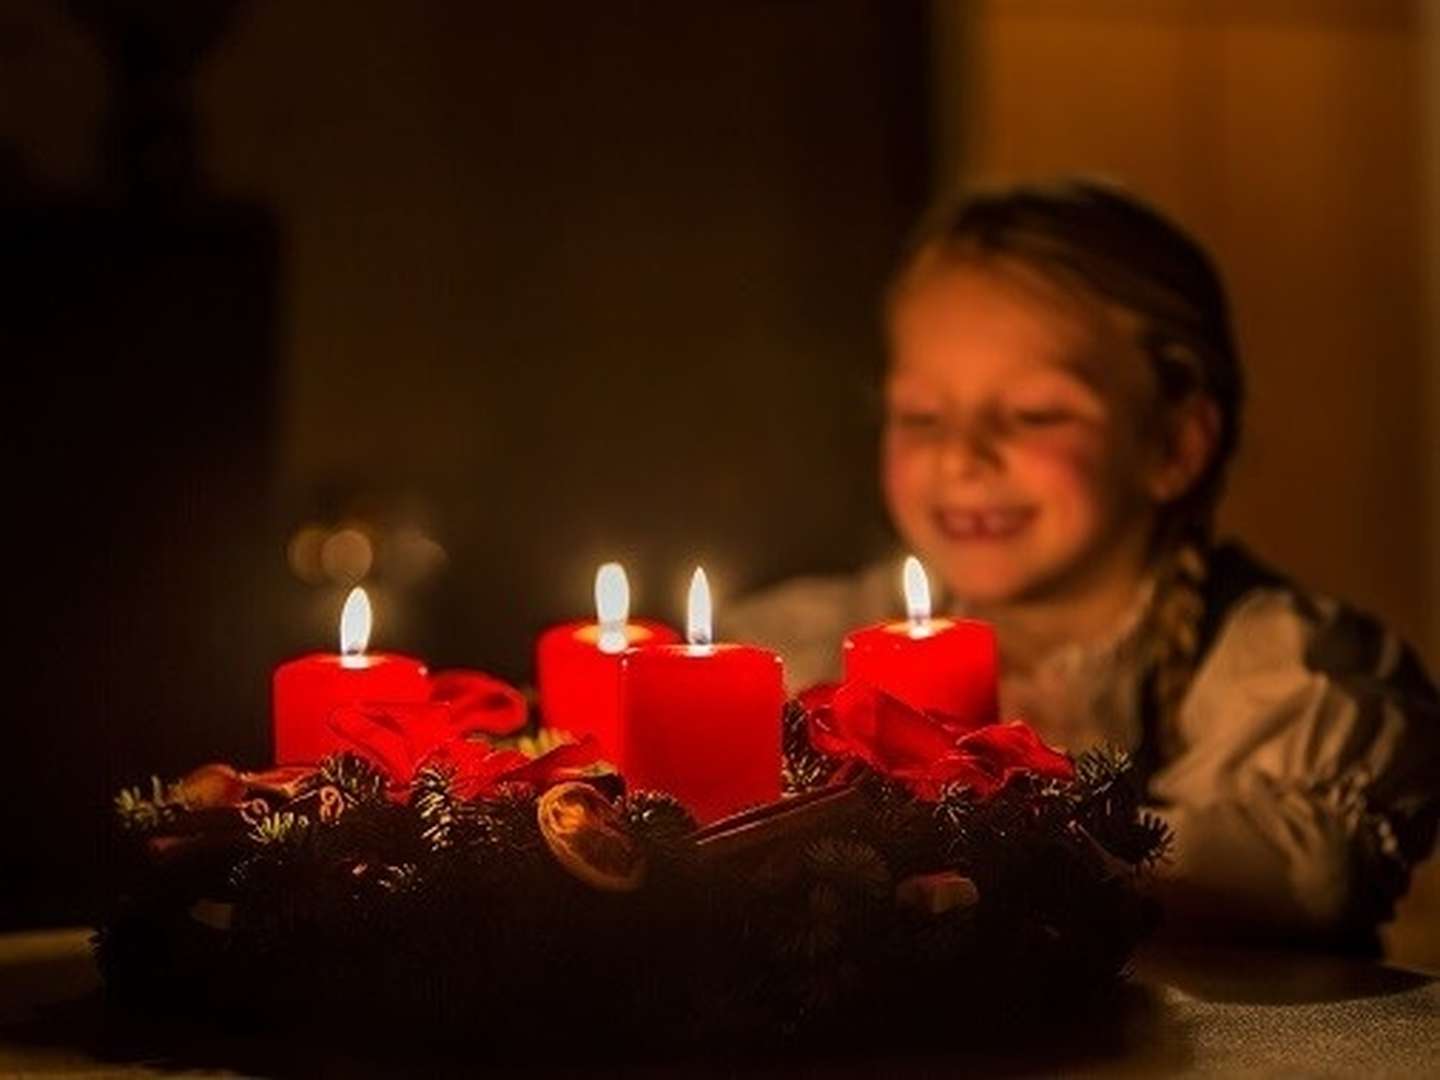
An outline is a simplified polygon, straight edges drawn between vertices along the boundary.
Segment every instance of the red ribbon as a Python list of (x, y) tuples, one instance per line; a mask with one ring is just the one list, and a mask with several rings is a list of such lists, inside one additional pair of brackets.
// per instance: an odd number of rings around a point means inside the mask
[(504, 783), (527, 783), (543, 788), (564, 779), (572, 778), (584, 767), (599, 759), (599, 750), (593, 736), (576, 743), (559, 746), (534, 760), (515, 750), (496, 750), (483, 740), (467, 737), (467, 730), (456, 725), (449, 706), (441, 701), (414, 704), (360, 703), (338, 709), (329, 719), (330, 728), (351, 750), (375, 763), (391, 780), (393, 797), (403, 798), (418, 771), (428, 765), (442, 765), (452, 770), (454, 789), (463, 798), (470, 799), (489, 794)]
[(1025, 722), (975, 723), (939, 712), (918, 710), (866, 683), (853, 682), (831, 687), (821, 687), (801, 695), (801, 703), (806, 707), (810, 739), (817, 749), (835, 758), (861, 762), (877, 772), (904, 783), (920, 800), (937, 801), (947, 787), (958, 784), (969, 788), (977, 798), (988, 799), (1018, 775), (1029, 774), (1063, 780), (1074, 779), (1074, 765), (1067, 756), (1045, 745)]
[(331, 729), (347, 749), (368, 759), (386, 773), (394, 785), (408, 785), (422, 764), (441, 747), (453, 741), (462, 741), (464, 736), (453, 728), (451, 708), (445, 703), (375, 703), (361, 702), (336, 709), (327, 720)]
[(512, 735), (524, 727), (527, 719), (527, 708), (524, 696), (509, 684), (481, 672), (467, 669), (450, 669), (432, 674), (430, 700), (450, 706), (453, 726), (461, 733), (478, 732), (490, 735), (505, 736)]
[(492, 793), (503, 783), (524, 783), (543, 788), (574, 776), (600, 757), (594, 737), (560, 746), (533, 760), (516, 750), (497, 750), (474, 735), (510, 735), (521, 729), (526, 721), (525, 697), (508, 684), (476, 670), (452, 669), (433, 675), (430, 700), (422, 703), (360, 703), (335, 710), (328, 722), (333, 732), (353, 751), (379, 766), (392, 781), (392, 797), (404, 798), (418, 770), (428, 765), (441, 765), (452, 771), (454, 791), (469, 800)]

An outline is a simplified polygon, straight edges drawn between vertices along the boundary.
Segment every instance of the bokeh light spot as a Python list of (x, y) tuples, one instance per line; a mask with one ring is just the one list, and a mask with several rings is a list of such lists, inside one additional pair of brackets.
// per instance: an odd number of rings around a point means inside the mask
[(364, 579), (373, 565), (374, 554), (372, 545), (368, 537), (358, 529), (351, 527), (337, 529), (324, 540), (319, 557), (326, 577), (337, 584), (353, 585)]
[(327, 579), (321, 560), (321, 551), (328, 532), (318, 525), (308, 524), (296, 531), (287, 545), (287, 562), (293, 574), (304, 583), (315, 585), (323, 582)]

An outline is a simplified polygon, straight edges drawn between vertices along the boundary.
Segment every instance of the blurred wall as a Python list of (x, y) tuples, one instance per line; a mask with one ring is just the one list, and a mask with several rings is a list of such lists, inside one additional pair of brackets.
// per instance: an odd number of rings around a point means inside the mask
[(1430, 466), (1428, 490), (1430, 509), (1430, 655), (1434, 658), (1440, 637), (1440, 4), (1422, 4), (1424, 42), (1425, 96), (1422, 143), (1425, 155), (1426, 251), (1423, 266), (1422, 284), (1429, 315), (1426, 353), (1429, 377), (1427, 422), (1425, 426), (1429, 441), (1425, 454)]
[[(546, 622), (585, 613), (597, 562), (620, 557), (632, 572), (640, 608), (676, 619), (692, 564), (704, 560), (721, 598), (803, 569), (852, 566), (884, 537), (873, 467), (870, 396), (877, 347), (875, 292), (928, 189), (924, 5), (888, 3), (495, 5), (445, 3), (321, 5), (258, 0), (249, 5), (208, 73), (203, 94), (216, 182), (272, 204), (290, 230), (287, 347), (280, 453), (285, 518), (293, 530), (357, 520), (381, 547), (419, 538), (444, 569), (420, 582), (375, 563), (380, 643), (421, 650), (435, 662), (483, 665), (515, 679), (528, 679), (532, 636)], [(330, 641), (341, 590), (292, 584), (290, 649)], [(284, 535), (275, 541), (276, 572), (284, 574)]]
[(1243, 440), (1221, 523), (1303, 580), (1382, 614), (1440, 667), (1436, 506), (1440, 499), (1433, 463), (1440, 404), (1428, 374), (1435, 362), (1427, 344), (1434, 292), (1425, 289), (1424, 51), (1420, 0), (1042, 0), (944, 0), (936, 6), (940, 183), (1031, 178), (1076, 170), (1106, 175), (1131, 185), (1179, 218), (1216, 254), (1229, 285), (1251, 388)]

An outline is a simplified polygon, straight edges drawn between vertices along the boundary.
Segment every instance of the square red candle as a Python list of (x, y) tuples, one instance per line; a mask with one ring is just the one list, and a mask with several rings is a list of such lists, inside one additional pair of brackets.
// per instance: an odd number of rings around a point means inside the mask
[(866, 681), (916, 708), (939, 711), (978, 723), (989, 723), (998, 717), (998, 646), (992, 626), (980, 620), (931, 618), (928, 584), (917, 560), (907, 559), (904, 577), (909, 617), (856, 630), (845, 636), (842, 651), (844, 680)]
[(709, 594), (701, 571), (691, 589), (689, 645), (658, 646), (626, 652), (621, 663), (621, 714), (624, 772), (631, 790), (663, 790), (679, 798), (704, 824), (753, 805), (775, 801), (781, 795), (781, 716), (785, 699), (782, 664), (777, 654), (751, 645), (709, 644)]

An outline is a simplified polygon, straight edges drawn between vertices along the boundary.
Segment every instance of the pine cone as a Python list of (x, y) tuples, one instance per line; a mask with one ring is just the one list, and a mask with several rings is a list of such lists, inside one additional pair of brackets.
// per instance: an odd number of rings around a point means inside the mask
[(445, 767), (426, 766), (417, 773), (412, 784), (410, 804), (420, 822), (423, 838), (432, 851), (441, 851), (454, 846), (465, 819), (471, 816), (462, 801), (457, 799), (452, 789), (453, 772)]
[(811, 743), (808, 730), (808, 714), (797, 699), (786, 702), (782, 716), (782, 773), (785, 789), (792, 792), (804, 792), (823, 786), (835, 772), (838, 763), (816, 750)]
[(495, 795), (476, 804), (474, 815), (469, 825), (478, 846), (494, 849), (497, 854), (510, 855), (537, 851), (543, 843), (536, 816), (534, 792), (526, 785), (502, 785)]
[(818, 879), (838, 887), (848, 895), (875, 901), (889, 901), (891, 888), (891, 874), (882, 856), (870, 845), (861, 841), (836, 837), (822, 837), (808, 845), (804, 853), (805, 867)]
[(621, 804), (621, 815), (628, 830), (644, 843), (671, 850), (683, 847), (686, 838), (698, 828), (696, 820), (681, 802), (667, 793), (651, 791), (637, 791), (628, 795)]
[(366, 759), (350, 752), (343, 752), (326, 757), (321, 763), (315, 779), (316, 785), (329, 785), (337, 788), (348, 801), (354, 804), (369, 804), (383, 801), (387, 783), (387, 777)]

